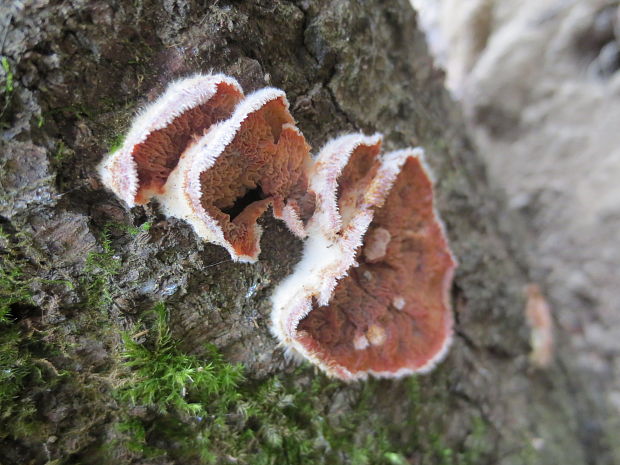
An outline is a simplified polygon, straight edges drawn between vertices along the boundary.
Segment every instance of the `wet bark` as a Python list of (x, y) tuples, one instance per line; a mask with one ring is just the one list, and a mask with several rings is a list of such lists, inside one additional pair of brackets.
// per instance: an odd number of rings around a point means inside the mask
[[(0, 220), (8, 241), (24, 263), (33, 297), (29, 304), (12, 306), (12, 315), (24, 333), (58, 350), (44, 357), (53, 370), (67, 372), (77, 383), (62, 381), (37, 396), (36, 415), (45, 435), (2, 434), (0, 458), (3, 463), (87, 462), (88, 454), (105, 442), (116, 406), (114, 398), (80, 391), (79, 382), (95, 377), (112, 387), (122, 344), (118, 331), (126, 329), (157, 302), (167, 303), (173, 335), (180, 340), (184, 351), (202, 356), (205, 342), (216, 344), (228, 361), (243, 363), (247, 377), (259, 381), (278, 374), (284, 379), (296, 376), (295, 366), (287, 362), (269, 331), (270, 292), (298, 261), (302, 244), (278, 222), (265, 217), (261, 259), (254, 265), (231, 263), (223, 249), (201, 243), (185, 223), (165, 219), (154, 204), (129, 210), (100, 185), (94, 166), (127, 128), (132, 115), (175, 78), (196, 72), (221, 71), (236, 77), (246, 92), (269, 85), (285, 89), (298, 125), (315, 150), (336, 134), (354, 131), (383, 132), (387, 150), (422, 144), (436, 179), (438, 205), (459, 264), (452, 296), (457, 322), (455, 340), (448, 357), (434, 372), (419, 378), (420, 397), (409, 396), (402, 381), (381, 381), (371, 408), (391, 429), (394, 443), (404, 446), (403, 455), (412, 463), (423, 463), (433, 440), (416, 439), (419, 451), (405, 448), (421, 431), (434, 432), (450, 450), (481, 449), (479, 463), (607, 463), (603, 428), (595, 406), (584, 392), (559, 339), (559, 357), (548, 370), (536, 370), (529, 364), (529, 330), (525, 322), (523, 289), (531, 273), (522, 251), (528, 237), (517, 220), (504, 213), (502, 197), (488, 188), (484, 168), (465, 136), (458, 110), (443, 88), (443, 74), (434, 67), (408, 1), (218, 1), (109, 2), (78, 0), (70, 2), (35, 1), (0, 6), (0, 17), (6, 18), (0, 44), (15, 85), (7, 90), (8, 71), (1, 82), (5, 96), (0, 144)], [(109, 281), (110, 298), (102, 307), (88, 297), (94, 279), (88, 258), (103, 251), (102, 232), (112, 240), (108, 246), (122, 267)], [(360, 385), (343, 385), (321, 401), (328, 416), (355, 408), (353, 398)], [(423, 427), (404, 422), (401, 415), (414, 404)], [(472, 435), (476, 421), (486, 425), (482, 434)]]

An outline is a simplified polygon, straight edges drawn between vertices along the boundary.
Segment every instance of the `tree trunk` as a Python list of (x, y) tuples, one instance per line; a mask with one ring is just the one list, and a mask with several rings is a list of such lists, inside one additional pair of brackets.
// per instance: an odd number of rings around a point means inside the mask
[[(580, 464), (610, 463), (601, 417), (582, 385), (558, 334), (556, 362), (543, 371), (532, 367), (523, 290), (530, 270), (521, 250), (528, 238), (517, 220), (505, 215), (501, 198), (489, 189), (482, 164), (465, 137), (460, 116), (443, 87), (443, 74), (434, 67), (407, 0), (203, 2), (180, 0), (122, 2), (34, 0), (0, 7), (5, 29), (0, 37), (4, 62), (1, 155), (2, 295), (10, 320), (2, 325), (2, 358), (7, 389), (0, 415), (0, 463), (243, 463)], [(398, 381), (332, 382), (306, 364), (299, 368), (286, 360), (269, 331), (270, 293), (300, 257), (301, 244), (277, 220), (263, 218), (262, 254), (256, 264), (232, 263), (222, 248), (202, 243), (184, 222), (166, 220), (155, 205), (128, 209), (99, 183), (94, 167), (126, 131), (131, 117), (176, 77), (214, 70), (236, 77), (246, 92), (270, 85), (286, 91), (294, 118), (314, 150), (339, 133), (356, 131), (384, 133), (388, 150), (422, 144), (436, 179), (438, 205), (459, 264), (452, 295), (456, 319), (456, 336), (447, 359), (431, 374)], [(165, 302), (173, 341), (167, 347), (177, 356), (225, 367), (205, 344), (215, 344), (227, 363), (242, 363), (245, 379), (234, 388), (235, 400), (223, 402), (222, 389), (209, 397), (208, 418), (197, 419), (179, 407), (126, 398), (137, 378), (127, 361), (132, 361), (131, 340), (155, 352), (158, 344), (151, 308)]]

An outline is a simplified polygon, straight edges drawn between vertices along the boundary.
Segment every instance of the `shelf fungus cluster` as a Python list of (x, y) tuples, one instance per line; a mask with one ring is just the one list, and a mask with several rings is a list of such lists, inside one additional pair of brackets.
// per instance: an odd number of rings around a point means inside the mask
[(269, 208), (298, 237), (304, 239), (304, 253), (292, 273), (277, 286), (272, 297), (272, 331), (288, 352), (305, 357), (330, 375), (349, 381), (369, 376), (396, 377), (430, 370), (446, 352), (453, 334), (449, 292), (456, 263), (448, 246), (445, 231), (433, 204), (433, 185), (420, 148), (412, 148), (381, 154), (381, 135), (350, 134), (333, 139), (313, 158), (302, 133), (295, 126), (284, 92), (269, 87), (245, 96), (235, 80), (225, 75), (197, 75), (174, 83), (136, 119), (121, 148), (107, 156), (98, 167), (103, 183), (130, 206), (146, 203), (155, 196), (168, 216), (185, 219), (202, 239), (224, 246), (235, 261), (255, 262), (259, 255), (261, 230), (256, 220)]

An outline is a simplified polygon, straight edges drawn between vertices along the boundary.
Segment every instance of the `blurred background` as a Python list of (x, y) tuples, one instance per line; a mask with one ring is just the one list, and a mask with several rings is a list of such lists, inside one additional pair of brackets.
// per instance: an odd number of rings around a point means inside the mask
[(557, 331), (564, 333), (579, 355), (578, 365), (600, 390), (600, 401), (608, 405), (611, 422), (620, 424), (620, 175), (620, 10), (618, 1), (589, 0), (411, 0), (437, 62), (446, 72), (446, 82), (455, 99), (461, 103), (471, 135), (486, 161), (493, 184), (506, 192), (510, 206), (526, 219), (531, 239), (528, 248), (540, 282), (552, 305)]

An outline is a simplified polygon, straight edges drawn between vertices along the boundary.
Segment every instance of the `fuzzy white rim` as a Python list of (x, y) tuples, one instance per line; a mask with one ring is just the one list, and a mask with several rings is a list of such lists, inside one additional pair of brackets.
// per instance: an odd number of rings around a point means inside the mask
[(210, 216), (201, 204), (202, 192), (200, 176), (203, 172), (213, 167), (217, 160), (234, 139), (242, 124), (251, 114), (261, 109), (271, 101), (281, 100), (285, 108), (288, 109), (288, 102), (283, 91), (273, 88), (265, 88), (253, 93), (248, 96), (238, 105), (230, 118), (213, 126), (205, 135), (198, 139), (184, 152), (178, 165), (171, 175), (166, 186), (166, 192), (160, 199), (167, 215), (183, 219), (192, 225), (197, 234), (203, 239), (225, 247), (234, 261), (251, 263), (256, 261), (260, 252), (260, 238), (262, 231), (258, 224), (253, 228), (256, 239), (256, 255), (241, 255), (237, 253), (231, 243), (227, 240), (219, 223)]
[[(398, 378), (417, 373), (425, 373), (432, 370), (447, 354), (452, 340), (453, 317), (450, 302), (449, 289), (456, 266), (456, 261), (450, 252), (454, 265), (445, 273), (442, 299), (447, 312), (445, 320), (445, 337), (440, 347), (423, 365), (414, 368), (404, 367), (396, 371), (367, 370), (353, 373), (346, 368), (308, 349), (300, 343), (297, 333), (297, 327), (300, 321), (312, 311), (312, 299), (316, 298), (319, 305), (327, 305), (338, 281), (347, 274), (351, 266), (356, 266), (354, 258), (373, 216), (371, 209), (370, 214), (365, 216), (360, 215), (354, 216), (356, 223), (348, 226), (348, 233), (338, 239), (330, 240), (328, 236), (316, 228), (309, 229), (310, 238), (306, 241), (302, 258), (291, 275), (278, 285), (272, 297), (273, 308), (272, 313), (271, 331), (277, 338), (287, 354), (296, 354), (312, 362), (327, 374), (348, 381), (365, 379), (370, 375), (380, 378)], [(418, 159), (426, 175), (432, 179), (421, 148), (409, 148), (386, 154), (382, 159), (380, 167), (368, 190), (368, 202), (374, 206), (382, 206), (407, 159), (412, 158)], [(332, 159), (331, 169), (343, 169), (344, 165)], [(435, 216), (445, 237), (445, 227), (435, 209)], [(330, 150), (337, 150), (337, 140), (331, 145)]]
[(178, 117), (187, 111), (205, 103), (217, 93), (218, 85), (223, 83), (232, 86), (241, 94), (244, 94), (236, 80), (223, 74), (204, 75), (197, 74), (172, 83), (159, 98), (144, 108), (135, 118), (122, 146), (116, 151), (107, 155), (98, 167), (99, 173), (104, 184), (123, 200), (130, 207), (134, 207), (138, 188), (138, 181), (137, 166), (132, 154), (135, 146), (145, 141), (151, 133), (167, 126)]

